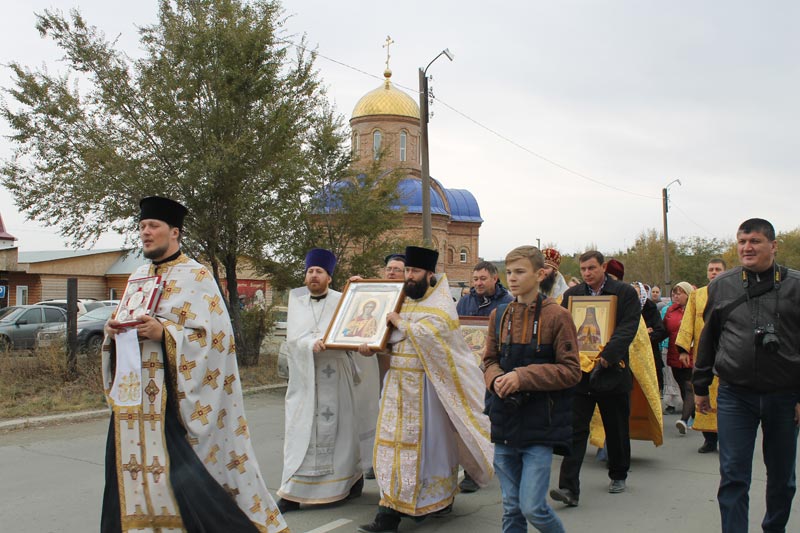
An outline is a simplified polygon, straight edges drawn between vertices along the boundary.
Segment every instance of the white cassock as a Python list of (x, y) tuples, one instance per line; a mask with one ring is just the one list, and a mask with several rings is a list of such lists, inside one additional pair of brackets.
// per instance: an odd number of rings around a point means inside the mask
[(286, 394), (284, 460), (282, 483), (277, 495), (294, 501), (313, 504), (328, 503), (344, 499), (353, 485), (371, 465), (371, 451), (373, 447), (379, 397), (377, 358), (365, 357), (340, 350), (326, 350), (314, 355), (313, 344), (323, 337), (334, 315), (341, 293), (329, 290), (326, 298), (318, 301), (311, 299), (309, 291), (304, 287), (290, 291), (288, 310), (287, 333), (288, 361), (290, 376)]

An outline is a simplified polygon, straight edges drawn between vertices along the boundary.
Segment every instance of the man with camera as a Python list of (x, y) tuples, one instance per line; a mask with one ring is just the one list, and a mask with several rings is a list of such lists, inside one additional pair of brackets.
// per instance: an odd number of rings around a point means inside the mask
[(704, 314), (705, 326), (701, 336), (693, 376), (696, 410), (704, 414), (710, 412), (709, 389), (715, 374), (719, 379), (717, 410), (721, 477), (718, 493), (722, 532), (747, 532), (752, 462), (758, 425), (762, 427), (764, 460), (767, 474), (766, 513), (762, 523), (763, 531), (785, 532), (796, 487), (795, 475), (798, 429), (800, 418), (800, 283), (800, 272), (778, 265), (775, 261), (777, 246), (774, 227), (768, 221), (755, 218), (743, 222), (737, 232), (737, 252), (742, 265), (717, 276), (708, 287), (708, 301)]

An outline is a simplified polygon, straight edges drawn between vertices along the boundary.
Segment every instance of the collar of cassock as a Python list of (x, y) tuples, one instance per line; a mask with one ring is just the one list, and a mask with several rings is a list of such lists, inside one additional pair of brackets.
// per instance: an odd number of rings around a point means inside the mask
[(181, 255), (181, 250), (179, 249), (178, 251), (166, 258), (162, 260), (156, 261), (152, 261), (153, 265), (158, 266), (176, 259)]
[(326, 290), (326, 293), (317, 296), (313, 295), (310, 295), (310, 298), (315, 301), (320, 301), (326, 298), (328, 294)]

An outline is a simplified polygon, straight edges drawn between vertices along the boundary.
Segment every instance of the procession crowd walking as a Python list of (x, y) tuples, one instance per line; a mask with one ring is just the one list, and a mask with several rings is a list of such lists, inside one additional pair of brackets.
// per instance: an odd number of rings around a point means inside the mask
[[(290, 291), (286, 342), (290, 372), (285, 401), (285, 438), (277, 501), (270, 494), (256, 459), (244, 409), (231, 321), (219, 288), (208, 269), (183, 253), (180, 246), (185, 208), (174, 200), (152, 196), (140, 201), (139, 234), (147, 263), (131, 276), (126, 293), (132, 320), (110, 319), (104, 328), (103, 373), (106, 396), (113, 413), (109, 424), (101, 532), (288, 532), (292, 521), (284, 516), (324, 504), (360, 498), (366, 479), (375, 479), (381, 496), (373, 521), (356, 527), (363, 533), (413, 531), (422, 520), (450, 515), (461, 494), (482, 490), (496, 474), (502, 495), (502, 532), (565, 532), (559, 512), (593, 497), (592, 490), (581, 491), (581, 470), (591, 444), (607, 466), (608, 491), (624, 508), (633, 439), (663, 444), (663, 405), (680, 410), (674, 431), (681, 435), (702, 431), (703, 443), (697, 451), (719, 464), (720, 480), (717, 496), (723, 533), (747, 531), (755, 436), (761, 426), (767, 479), (763, 532), (785, 532), (794, 495), (800, 394), (800, 273), (777, 263), (775, 230), (766, 219), (748, 219), (735, 232), (740, 266), (728, 270), (719, 258), (708, 258), (708, 287), (676, 282), (665, 304), (659, 287), (625, 279), (625, 265), (592, 249), (579, 256), (581, 280), (563, 278), (559, 250), (522, 245), (505, 255), (506, 288), (493, 264), (482, 261), (474, 266), (471, 289), (455, 301), (446, 274), (437, 271), (438, 251), (411, 245), (386, 257), (383, 283), (353, 275), (344, 294), (330, 287), (338, 259), (329, 249), (313, 248), (305, 256), (304, 286)], [(475, 353), (462, 332), (463, 317), (485, 317), (485, 344)], [(150, 309), (140, 294), (151, 282), (161, 288)], [(562, 456), (556, 485), (549, 486), (554, 456)]]

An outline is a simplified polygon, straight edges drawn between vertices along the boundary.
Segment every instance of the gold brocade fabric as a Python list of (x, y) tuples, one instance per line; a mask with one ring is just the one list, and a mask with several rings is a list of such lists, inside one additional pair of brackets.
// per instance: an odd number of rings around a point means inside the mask
[(287, 526), (265, 486), (251, 441), (244, 408), (231, 323), (221, 294), (208, 269), (181, 254), (176, 260), (158, 266), (144, 265), (131, 275), (131, 279), (161, 275), (164, 287), (154, 316), (164, 325), (165, 353), (160, 342), (146, 340), (140, 343), (143, 392), (140, 406), (118, 407), (108, 395), (113, 383), (111, 339), (106, 338), (103, 348), (103, 379), (108, 401), (115, 414), (116, 459), (122, 530), (141, 532), (183, 531), (183, 524), (172, 490), (164, 428), (165, 410), (169, 409), (164, 368), (168, 366), (180, 420), (185, 428), (190, 445), (209, 473), (221, 485), (261, 533), (289, 532)]
[[(420, 516), (443, 508), (450, 503), (457, 489), (457, 465), (461, 464), (479, 485), (484, 486), (492, 477), (494, 448), (489, 439), (489, 420), (483, 413), (484, 384), (482, 373), (460, 330), (455, 304), (449, 294), (447, 277), (443, 275), (421, 300), (406, 299), (400, 313), (402, 322), (391, 338), (400, 337), (393, 345), (390, 369), (385, 378), (378, 421), (374, 457), (376, 477), (382, 493), (381, 504), (410, 515)], [(454, 431), (456, 440), (454, 452), (458, 457), (449, 457), (454, 467), (451, 471), (441, 461), (425, 466), (424, 457), (431, 455), (431, 449), (426, 450), (426, 432)], [(435, 395), (444, 419), (438, 421), (426, 418), (431, 411), (425, 404), (426, 387)]]
[[(708, 299), (708, 286), (695, 290), (690, 294), (676, 340), (676, 345), (691, 353), (696, 357), (696, 351), (704, 325), (703, 315)], [(715, 376), (709, 389), (709, 399), (711, 406), (711, 412), (706, 414), (695, 412), (695, 419), (692, 429), (699, 431), (717, 432), (717, 421), (716, 414), (718, 387), (718, 380)]]
[[(635, 337), (629, 348), (629, 360), (634, 379), (633, 388), (631, 395), (630, 438), (636, 440), (651, 440), (657, 447), (663, 443), (663, 421), (661, 407), (661, 402), (651, 344), (644, 320), (640, 318), (640, 323)], [(591, 432), (590, 441), (593, 446), (602, 447), (605, 440), (605, 436), (599, 411), (596, 407), (591, 424)]]

